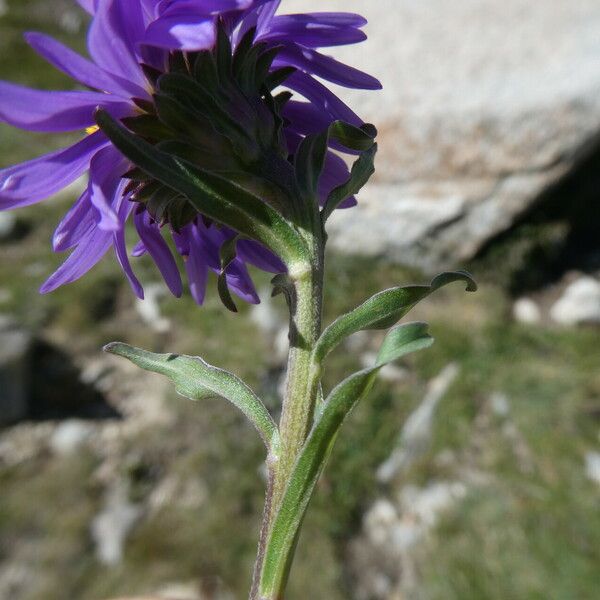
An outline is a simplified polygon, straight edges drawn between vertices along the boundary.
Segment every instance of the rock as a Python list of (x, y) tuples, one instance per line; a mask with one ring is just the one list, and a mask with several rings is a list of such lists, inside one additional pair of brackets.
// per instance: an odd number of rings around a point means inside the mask
[[(398, 384), (406, 381), (411, 372), (407, 369), (392, 363), (390, 363), (382, 368), (379, 373), (379, 378), (383, 381), (393, 384)], [(371, 368), (376, 362), (377, 358), (377, 354), (372, 352), (365, 352), (360, 356), (360, 361), (363, 368)]]
[(132, 504), (128, 498), (128, 487), (121, 482), (116, 484), (108, 491), (104, 508), (94, 519), (91, 526), (91, 532), (96, 548), (96, 556), (103, 565), (115, 567), (122, 562), (124, 545), (130, 533), (142, 515), (142, 508), (138, 505)]
[(490, 397), (490, 402), (492, 409), (493, 413), (498, 417), (503, 418), (507, 418), (510, 414), (510, 403), (509, 398), (504, 394), (499, 392), (495, 392)]
[(552, 307), (550, 313), (551, 318), (557, 323), (563, 325), (600, 324), (600, 281), (591, 277), (584, 276), (579, 278), (568, 286), (561, 297)]
[[(17, 228), (17, 218), (15, 214), (11, 212), (0, 212), (0, 242), (2, 242), (10, 240), (14, 234)], [(2, 6), (0, 4), (0, 15), (2, 10)]]
[(442, 515), (453, 509), (467, 495), (467, 487), (460, 481), (433, 481), (424, 487), (408, 486), (399, 492), (397, 500), (393, 501), (386, 498), (378, 499), (366, 514), (363, 520), (363, 532), (350, 546), (351, 571), (356, 574), (356, 597), (360, 600), (389, 600), (399, 598), (413, 598), (418, 582), (415, 566), (414, 551), (436, 525)]
[(430, 382), (425, 398), (415, 411), (408, 418), (400, 434), (398, 446), (391, 455), (379, 468), (377, 472), (377, 477), (380, 482), (387, 483), (394, 479), (397, 475), (410, 467), (422, 454), (428, 450), (431, 440), (433, 421), (437, 407), (459, 374), (459, 367), (453, 363), (444, 368), (439, 375)]
[(529, 298), (520, 298), (514, 303), (513, 310), (513, 316), (517, 322), (530, 325), (538, 324), (542, 321), (542, 316), (540, 308), (534, 301)]
[(145, 323), (158, 333), (166, 333), (171, 329), (171, 324), (170, 320), (162, 315), (160, 307), (160, 301), (166, 294), (166, 290), (163, 284), (149, 284), (144, 287), (144, 294), (145, 296), (143, 300), (138, 299), (136, 302), (136, 309), (139, 315)]
[(14, 423), (28, 416), (29, 407), (31, 372), (31, 359), (32, 339), (29, 333), (12, 326), (7, 320), (0, 329), (0, 424)]
[(600, 452), (588, 452), (585, 457), (586, 474), (589, 479), (599, 485), (600, 485)]
[(75, 419), (70, 419), (59, 424), (56, 428), (50, 440), (50, 447), (53, 452), (59, 456), (63, 456), (75, 453), (90, 439), (94, 432), (94, 427), (89, 423)]
[(446, 267), (471, 258), (492, 238), (508, 229), (531, 208), (545, 190), (571, 170), (583, 158), (600, 127), (600, 4), (595, 0), (532, 2), (525, 0), (473, 0), (415, 2), (342, 0), (288, 0), (285, 10), (347, 10), (364, 14), (369, 19), (367, 43), (326, 52), (380, 77), (385, 87), (381, 92), (339, 90), (341, 94), (362, 117), (378, 125), (380, 146), (375, 179), (359, 197), (359, 208), (338, 212), (330, 221), (331, 243), (342, 251), (380, 255), (430, 269)]

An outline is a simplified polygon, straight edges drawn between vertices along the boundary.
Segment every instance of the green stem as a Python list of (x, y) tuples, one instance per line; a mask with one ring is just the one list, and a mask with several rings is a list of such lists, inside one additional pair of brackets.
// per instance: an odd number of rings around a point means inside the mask
[[(280, 435), (277, 455), (269, 458), (269, 479), (257, 558), (255, 566), (252, 590), (250, 600), (282, 600), (286, 581), (282, 581), (281, 588), (273, 595), (265, 597), (260, 594), (260, 581), (265, 551), (274, 517), (277, 513), (296, 460), (303, 447), (312, 425), (315, 407), (319, 397), (319, 376), (314, 370), (311, 358), (312, 351), (320, 335), (322, 318), (324, 255), (322, 241), (320, 237), (312, 242), (313, 254), (311, 262), (295, 270), (291, 269), (289, 275), (291, 287), (289, 300), (290, 314), (290, 347), (282, 412), (279, 428)], [(281, 557), (287, 571), (293, 559), (293, 549), (288, 556)]]

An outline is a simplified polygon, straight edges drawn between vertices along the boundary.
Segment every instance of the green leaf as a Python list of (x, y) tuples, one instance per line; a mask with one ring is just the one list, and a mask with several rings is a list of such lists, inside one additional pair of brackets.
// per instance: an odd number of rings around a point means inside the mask
[(232, 312), (237, 313), (238, 310), (230, 292), (227, 280), (227, 269), (237, 256), (237, 242), (244, 237), (238, 235), (224, 242), (220, 249), (220, 254), (221, 270), (218, 277), (218, 290), (221, 300), (226, 308)]
[(466, 282), (468, 291), (473, 292), (477, 290), (477, 285), (469, 273), (462, 271), (442, 273), (434, 278), (429, 286), (410, 286), (393, 288), (380, 292), (352, 311), (340, 317), (325, 329), (318, 341), (313, 354), (313, 358), (316, 365), (320, 365), (326, 356), (347, 337), (361, 330), (387, 329), (404, 317), (412, 308), (416, 304), (440, 288), (453, 282), (460, 281)]
[(294, 164), (297, 181), (302, 192), (309, 198), (313, 198), (317, 195), (318, 183), (323, 170), (328, 146), (328, 132), (327, 131), (317, 134), (310, 134), (305, 137), (300, 144), (296, 152)]
[(247, 385), (233, 374), (208, 364), (202, 358), (169, 354), (156, 354), (121, 343), (112, 343), (105, 347), (105, 351), (125, 358), (144, 370), (164, 375), (174, 382), (177, 393), (192, 400), (199, 401), (218, 397), (226, 399), (243, 412), (257, 430), (269, 450), (273, 449), (278, 440), (278, 430), (271, 416), (261, 401)]
[(336, 188), (331, 192), (322, 211), (322, 217), (324, 223), (334, 211), (342, 202), (360, 191), (366, 184), (375, 171), (374, 162), (378, 147), (377, 144), (373, 144), (370, 149), (363, 152), (354, 164), (351, 171), (350, 177), (347, 182)]
[(329, 138), (335, 140), (347, 148), (358, 151), (367, 151), (373, 146), (377, 131), (375, 127), (370, 124), (366, 124), (359, 128), (345, 122), (339, 120), (332, 123), (329, 128)]
[(298, 148), (295, 157), (294, 166), (299, 188), (308, 201), (306, 206), (318, 211), (316, 206), (311, 206), (310, 200), (314, 199), (318, 192), (318, 183), (323, 171), (330, 140), (335, 140), (347, 148), (365, 153), (365, 158), (359, 158), (356, 164), (350, 179), (342, 188), (338, 188), (338, 195), (350, 191), (347, 195), (339, 200), (333, 199), (325, 210), (331, 211), (346, 198), (363, 186), (374, 171), (373, 162), (376, 146), (373, 141), (377, 130), (372, 126), (366, 126), (359, 128), (342, 121), (335, 121), (323, 132), (305, 136)]
[(296, 542), (300, 526), (318, 480), (332, 451), (338, 433), (344, 421), (356, 406), (369, 392), (380, 369), (387, 364), (415, 351), (431, 346), (433, 339), (427, 334), (427, 323), (410, 323), (393, 328), (386, 336), (374, 366), (354, 374), (338, 385), (330, 394), (316, 418), (315, 424), (305, 444), (295, 465), (279, 509), (275, 518), (265, 552), (260, 591), (265, 598), (272, 598), (286, 580), (290, 566), (289, 557)]
[(187, 197), (198, 212), (245, 235), (266, 245), (288, 265), (304, 260), (307, 250), (303, 240), (293, 226), (274, 210), (259, 198), (217, 174), (200, 169), (179, 158), (165, 153), (131, 133), (111, 117), (106, 111), (99, 109), (96, 114), (97, 123), (118, 149), (137, 166), (156, 179)]

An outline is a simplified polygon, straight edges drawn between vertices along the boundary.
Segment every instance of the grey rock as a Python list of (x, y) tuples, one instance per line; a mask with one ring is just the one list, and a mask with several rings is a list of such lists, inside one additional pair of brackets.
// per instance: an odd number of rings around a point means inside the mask
[(130, 533), (141, 517), (143, 511), (141, 506), (131, 503), (128, 497), (128, 486), (119, 481), (108, 491), (104, 508), (94, 519), (91, 526), (91, 532), (96, 548), (96, 556), (102, 564), (113, 567), (120, 564), (123, 557), (124, 545)]
[(71, 419), (58, 424), (50, 440), (50, 447), (53, 452), (60, 456), (64, 456), (75, 453), (91, 438), (94, 432), (94, 427), (89, 423), (76, 419)]
[(542, 319), (542, 314), (540, 308), (532, 299), (523, 297), (517, 300), (513, 306), (513, 316), (517, 322), (529, 325), (539, 324)]
[(162, 315), (160, 304), (161, 300), (166, 296), (167, 292), (163, 284), (157, 283), (144, 286), (144, 299), (138, 299), (136, 302), (136, 309), (138, 314), (144, 322), (157, 333), (167, 333), (171, 327), (171, 321)]
[[(17, 219), (15, 214), (11, 212), (0, 212), (0, 242), (8, 240), (12, 237), (16, 230), (17, 226)], [(2, 8), (0, 4), (0, 16)]]
[(588, 452), (585, 457), (585, 466), (586, 474), (589, 479), (594, 482), (600, 486), (600, 452)]
[(26, 417), (28, 413), (31, 372), (31, 352), (32, 338), (28, 332), (11, 327), (9, 322), (5, 322), (4, 326), (0, 326), (0, 424), (6, 424), (18, 421)]
[(330, 220), (331, 243), (346, 252), (382, 255), (430, 269), (448, 266), (469, 259), (497, 234), (510, 228), (538, 199), (543, 192), (573, 168), (588, 149), (600, 127), (600, 4), (595, 0), (547, 0), (535, 3), (528, 0), (485, 0), (429, 1), (288, 0), (285, 10), (349, 10), (367, 15), (369, 40), (362, 45), (336, 49), (330, 53), (381, 78), (385, 89), (380, 92), (339, 90), (341, 94), (363, 118), (378, 125), (380, 141), (376, 180), (361, 194), (359, 208), (339, 212)]
[(391, 455), (379, 468), (377, 472), (377, 477), (380, 482), (387, 483), (391, 481), (399, 474), (407, 469), (429, 448), (431, 440), (433, 423), (437, 407), (457, 377), (460, 371), (456, 364), (452, 363), (443, 369), (441, 373), (429, 383), (428, 389), (425, 397), (419, 406), (408, 418), (400, 434), (398, 445)]
[(600, 283), (597, 279), (585, 276), (579, 278), (568, 286), (565, 290), (562, 296), (552, 307), (550, 313), (551, 318), (557, 323), (563, 325), (600, 324)]

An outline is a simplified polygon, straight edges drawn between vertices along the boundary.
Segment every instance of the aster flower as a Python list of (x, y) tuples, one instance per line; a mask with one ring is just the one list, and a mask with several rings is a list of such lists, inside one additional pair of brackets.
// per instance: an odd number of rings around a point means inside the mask
[[(52, 38), (39, 33), (27, 33), (26, 40), (42, 57), (87, 89), (70, 91), (40, 91), (0, 81), (0, 120), (22, 129), (41, 132), (85, 131), (83, 139), (67, 148), (0, 171), (0, 211), (41, 202), (88, 172), (88, 186), (59, 224), (53, 238), (54, 251), (72, 251), (64, 264), (41, 286), (44, 293), (84, 276), (111, 248), (137, 296), (143, 297), (143, 290), (131, 266), (125, 239), (125, 224), (131, 220), (140, 239), (130, 255), (150, 255), (173, 295), (180, 296), (184, 290), (179, 267), (171, 247), (182, 257), (193, 298), (200, 304), (204, 301), (208, 271), (217, 272), (230, 290), (248, 302), (259, 302), (247, 269), (248, 264), (276, 274), (287, 269), (280, 258), (257, 242), (245, 238), (237, 243), (236, 254), (223, 263), (223, 246), (236, 237), (236, 231), (202, 213), (182, 195), (154, 180), (133, 166), (94, 123), (98, 107), (143, 138), (214, 173), (220, 173), (268, 203), (276, 203), (282, 184), (254, 167), (259, 158), (252, 135), (242, 143), (232, 142), (236, 123), (253, 127), (255, 138), (265, 137), (261, 127), (270, 126), (277, 152), (290, 163), (305, 136), (325, 129), (338, 118), (357, 126), (363, 121), (315, 77), (348, 87), (378, 89), (378, 81), (317, 52), (315, 48), (363, 41), (363, 19), (353, 14), (329, 13), (276, 16), (280, 1), (241, 0), (77, 0), (93, 16), (88, 35), (89, 59), (82, 57)], [(190, 75), (194, 69), (209, 69), (219, 38), (231, 60), (245, 52), (267, 57), (262, 78), (243, 92), (254, 98), (252, 107), (231, 101), (223, 111), (204, 106), (205, 111), (170, 105), (173, 100), (167, 85), (177, 85), (176, 76)], [(321, 201), (350, 178), (347, 166), (337, 154), (328, 150), (318, 189)], [(290, 94), (270, 95), (280, 83), (304, 99), (290, 101)], [(340, 205), (349, 207), (356, 201), (350, 196)], [(272, 101), (269, 114), (263, 105)]]

